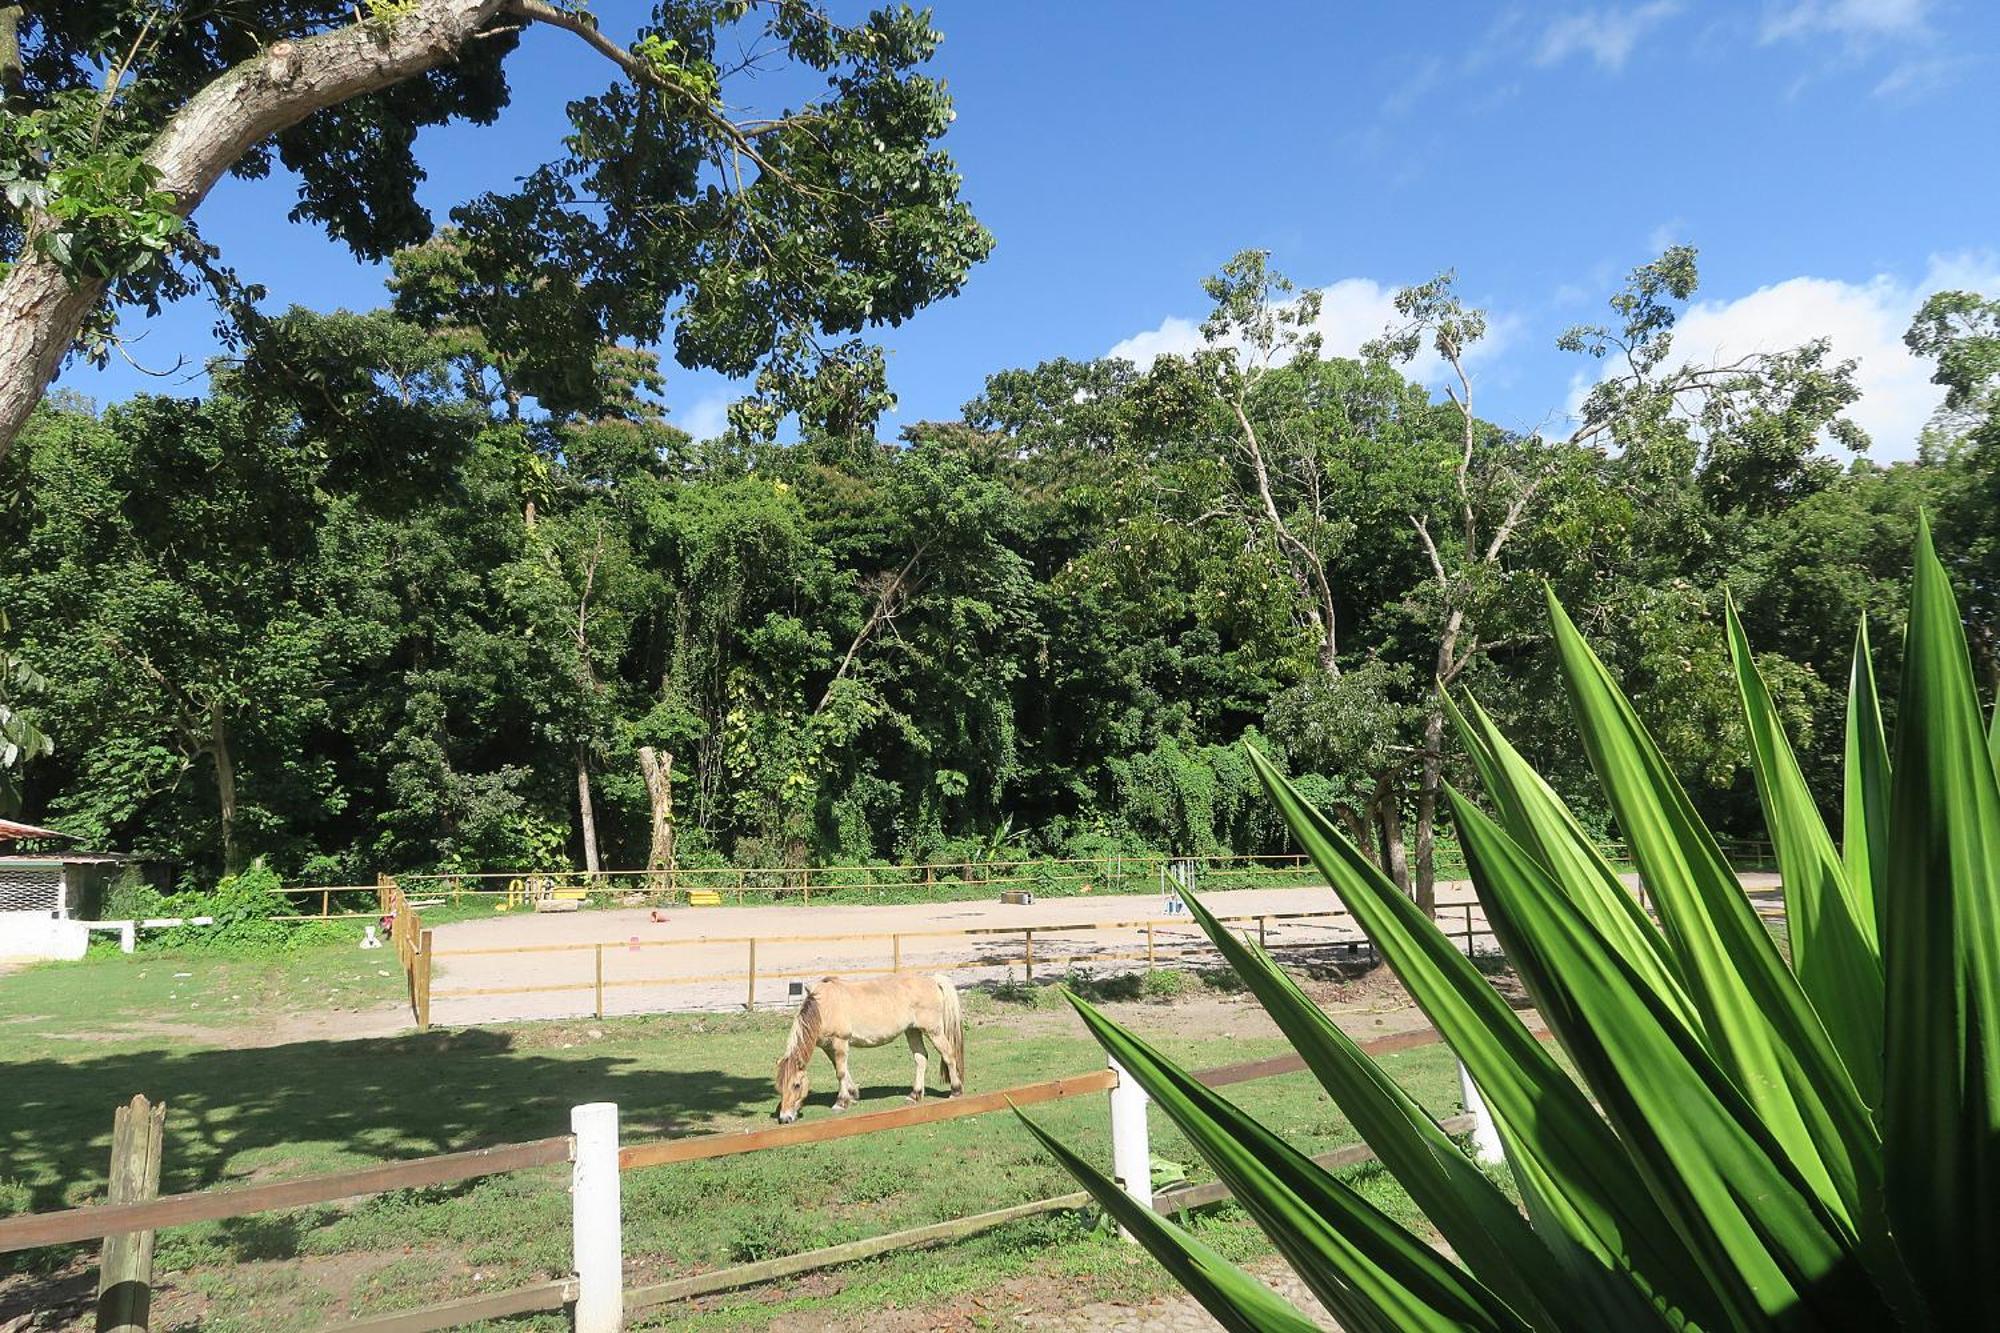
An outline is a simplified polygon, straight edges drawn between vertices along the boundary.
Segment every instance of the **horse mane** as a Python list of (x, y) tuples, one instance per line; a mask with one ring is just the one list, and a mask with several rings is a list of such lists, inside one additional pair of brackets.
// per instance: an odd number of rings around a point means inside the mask
[(809, 1063), (820, 1038), (823, 1020), (817, 997), (809, 992), (793, 1022), (787, 1047), (780, 1063), (780, 1079), (787, 1078), (800, 1067)]

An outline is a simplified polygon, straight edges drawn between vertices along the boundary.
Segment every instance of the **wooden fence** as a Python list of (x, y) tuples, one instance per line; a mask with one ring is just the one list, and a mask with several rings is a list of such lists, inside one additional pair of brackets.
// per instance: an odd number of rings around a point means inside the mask
[(389, 946), (394, 948), (400, 966), (405, 976), (412, 1013), (419, 1030), (428, 1030), (430, 1021), (431, 975), (433, 951), (432, 931), (423, 925), (420, 913), (411, 903), (395, 879), (384, 876), (378, 880), (377, 891), (381, 914), (390, 921)]
[[(395, 1190), (437, 1186), (567, 1162), (572, 1172), (572, 1272), (520, 1288), (357, 1321), (324, 1326), (325, 1330), (419, 1333), (509, 1315), (573, 1307), (577, 1333), (607, 1333), (622, 1326), (626, 1312), (793, 1275), (896, 1250), (967, 1236), (1034, 1213), (1081, 1207), (1089, 1201), (1080, 1193), (1033, 1201), (924, 1227), (626, 1290), (622, 1285), (620, 1172), (890, 1132), (1103, 1092), (1109, 1094), (1114, 1167), (1125, 1190), (1165, 1214), (1214, 1202), (1228, 1195), (1219, 1183), (1188, 1186), (1155, 1197), (1151, 1189), (1145, 1095), (1114, 1064), (1109, 1068), (971, 1096), (762, 1129), (618, 1144), (616, 1106), (602, 1103), (574, 1108), (567, 1135), (296, 1179), (0, 1218), (0, 1252), (149, 1235), (161, 1228), (344, 1200)], [(1304, 1070), (1304, 1060), (1291, 1054), (1197, 1072), (1200, 1082), (1215, 1088)], [(1476, 1144), (1492, 1142), (1484, 1110), (1468, 1084), (1465, 1099), (1470, 1113), (1438, 1122), (1448, 1133), (1472, 1135)], [(1438, 1033), (1425, 1029), (1362, 1042), (1362, 1050), (1377, 1057), (1438, 1043)], [(1336, 1167), (1372, 1157), (1365, 1145), (1355, 1145), (1315, 1159)], [(150, 1266), (127, 1281), (151, 1286)]]
[[(1060, 972), (1084, 964), (1143, 962), (1148, 972), (1164, 964), (1215, 960), (1220, 956), (1186, 917), (1155, 917), (1130, 920), (804, 935), (698, 937), (666, 940), (635, 939), (501, 947), (432, 950), (425, 932), (414, 1002), (420, 1028), (429, 1026), (432, 1000), (592, 992), (591, 1017), (605, 1017), (605, 992), (630, 988), (740, 985), (746, 1011), (757, 1008), (759, 982), (818, 979), (829, 972), (826, 961), (807, 968), (759, 967), (760, 944), (768, 961), (774, 946), (878, 943), (887, 965), (858, 966), (843, 962), (835, 969), (843, 976), (877, 975), (909, 971), (946, 974), (1020, 967), (1024, 983), (1033, 984), (1037, 967)], [(572, 981), (527, 985), (432, 987), (432, 959), (561, 955), (590, 958), (590, 973)], [(605, 971), (605, 953), (735, 946), (743, 949), (744, 970), (608, 978)], [(1218, 917), (1223, 924), (1241, 926), (1247, 938), (1253, 925), (1258, 945), (1270, 949), (1347, 945), (1352, 951), (1369, 946), (1357, 928), (1350, 937), (1305, 939), (1273, 937), (1272, 926), (1354, 922), (1350, 912), (1338, 908), (1318, 911), (1245, 913)], [(1009, 951), (966, 959), (917, 959), (906, 956), (905, 943), (985, 939), (1004, 945), (1009, 936), (1016, 941)], [(1138, 932), (1144, 947), (1064, 953), (1049, 952), (1050, 939), (1102, 931)], [(1458, 920), (1440, 919), (1440, 928), (1456, 936), (1469, 954), (1487, 933), (1483, 921), (1475, 921), (1473, 903), (1448, 905)]]
[[(538, 890), (579, 890), (588, 897), (631, 896), (666, 905), (686, 902), (691, 893), (711, 893), (740, 904), (796, 899), (808, 904), (815, 898), (865, 902), (902, 894), (923, 898), (1013, 888), (1055, 896), (1138, 893), (1165, 886), (1175, 864), (1192, 863), (1198, 888), (1232, 888), (1321, 882), (1302, 853), (1185, 857), (1151, 854), (996, 861), (968, 860), (909, 864), (796, 867), (681, 867), (669, 870), (583, 870), (556, 868), (399, 874), (394, 879), (416, 893), (441, 896), (456, 904), (468, 899), (532, 897)], [(281, 891), (318, 908), (287, 919), (335, 919), (367, 915), (353, 910), (336, 911), (337, 897), (352, 905), (376, 885), (291, 886)], [(1770, 842), (1731, 839), (1721, 849), (1737, 869), (1770, 869), (1776, 864)], [(1464, 867), (1455, 847), (1441, 843), (1437, 860), (1441, 878), (1463, 877)], [(1598, 849), (1616, 864), (1630, 859), (1622, 843), (1605, 842)]]

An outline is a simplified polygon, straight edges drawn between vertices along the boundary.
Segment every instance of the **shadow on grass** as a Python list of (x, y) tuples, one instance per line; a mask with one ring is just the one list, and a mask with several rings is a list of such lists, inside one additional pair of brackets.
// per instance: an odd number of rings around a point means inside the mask
[[(372, 1161), (424, 1156), (567, 1133), (570, 1106), (593, 1101), (616, 1101), (628, 1140), (685, 1132), (718, 1118), (754, 1114), (773, 1100), (769, 1081), (710, 1070), (661, 1070), (626, 1055), (546, 1054), (520, 1047), (524, 1033), (472, 1029), (363, 1041), (313, 1041), (256, 1049), (151, 1050), (76, 1059), (16, 1061), (4, 1068), (13, 1106), (0, 1123), (0, 1174), (26, 1187), (29, 1208), (40, 1212), (102, 1195), (113, 1109), (137, 1092), (169, 1105), (161, 1187), (167, 1193), (331, 1170)], [(260, 1248), (253, 1226), (244, 1228), (252, 1249)]]

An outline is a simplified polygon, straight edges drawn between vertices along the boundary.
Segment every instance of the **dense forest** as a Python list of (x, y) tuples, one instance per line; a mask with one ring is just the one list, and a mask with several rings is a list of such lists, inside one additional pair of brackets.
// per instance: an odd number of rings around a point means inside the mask
[(1457, 776), (1435, 683), (1476, 697), (1555, 779), (1580, 790), (1545, 649), (1546, 587), (1604, 651), (1711, 818), (1749, 836), (1762, 827), (1746, 775), (1723, 634), (1725, 601), (1737, 606), (1817, 790), (1833, 792), (1853, 636), (1865, 622), (1882, 672), (1894, 670), (1914, 526), (1926, 508), (1958, 566), (1973, 625), (1991, 624), (2000, 462), (2000, 305), (1963, 292), (1934, 296), (1909, 334), (1950, 395), (1914, 463), (1835, 462), (1827, 445), (1867, 446), (1848, 422), (1853, 372), (1818, 343), (1720, 366), (1687, 363), (1672, 350), (1673, 322), (1696, 286), (1694, 252), (1672, 248), (1612, 296), (1607, 323), (1560, 339), (1600, 379), (1569, 433), (1520, 433), (1479, 417), (1466, 355), (1484, 328), (1445, 278), (1399, 294), (1403, 320), (1357, 360), (1324, 356), (1311, 332), (1316, 304), (1247, 252), (1212, 279), (1205, 349), (1150, 365), (1060, 360), (996, 372), (958, 420), (912, 424), (896, 440), (814, 426), (781, 444), (743, 412), (720, 438), (694, 440), (664, 417), (654, 356), (606, 345), (592, 386), (556, 411), (512, 382), (513, 365), (437, 299), (453, 235), (399, 254), (386, 309), (264, 318), (200, 398), (153, 396), (105, 407), (55, 395), (0, 465), (0, 602), (8, 611), (14, 706), (54, 742), (20, 773), (15, 805), (96, 845), (157, 853), (202, 880), (261, 855), (291, 878), (344, 881), (385, 869), (680, 863), (803, 864), (1028, 852), (1267, 850), (1283, 841), (1239, 747), (1262, 745), (1402, 877), (1428, 884), (1441, 785)]

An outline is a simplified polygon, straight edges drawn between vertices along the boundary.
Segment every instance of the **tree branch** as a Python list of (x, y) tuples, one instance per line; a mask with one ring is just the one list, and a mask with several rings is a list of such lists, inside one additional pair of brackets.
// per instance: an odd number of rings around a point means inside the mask
[(24, 76), (24, 70), (19, 41), (19, 28), (25, 13), (25, 4), (0, 4), (0, 98), (17, 90)]
[[(710, 103), (694, 98), (684, 90), (660, 78), (657, 72), (647, 63), (604, 35), (600, 29), (580, 15), (566, 12), (543, 0), (505, 0), (505, 10), (514, 16), (571, 32), (633, 80), (667, 94), (677, 94), (693, 113), (719, 135), (734, 153), (753, 162), (760, 171), (795, 188), (805, 188), (787, 173), (765, 160), (753, 139), (791, 124), (791, 118), (757, 122), (756, 137), (719, 112)], [(737, 193), (742, 193), (739, 171)]]

